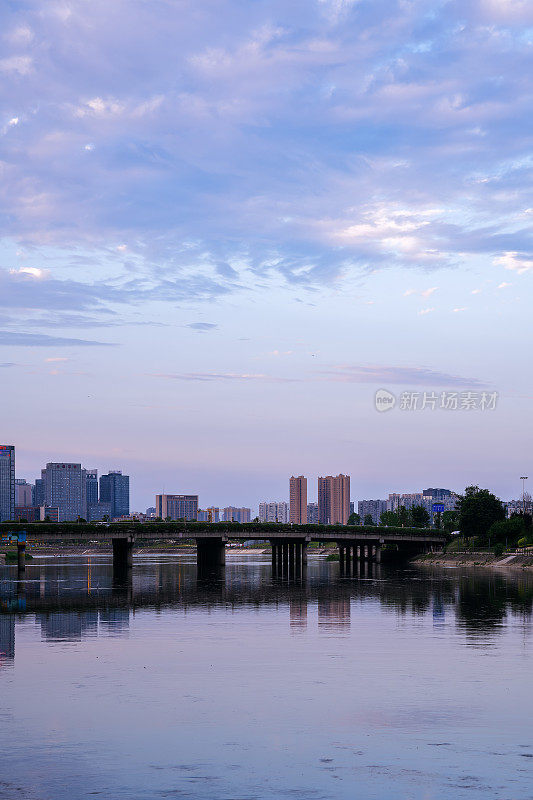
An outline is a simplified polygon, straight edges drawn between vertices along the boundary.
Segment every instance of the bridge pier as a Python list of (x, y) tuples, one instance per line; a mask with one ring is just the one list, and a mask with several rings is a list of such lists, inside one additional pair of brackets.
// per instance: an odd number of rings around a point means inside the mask
[(25, 572), (25, 556), (26, 542), (17, 542), (17, 566), (19, 574)]
[(207, 567), (212, 568), (223, 566), (225, 565), (225, 539), (221, 538), (211, 538), (207, 539), (197, 539), (197, 566), (203, 568)]
[(272, 576), (293, 578), (302, 576), (304, 572), (307, 562), (307, 542), (300, 540), (292, 540), (287, 541), (271, 540), (272, 552)]
[(125, 571), (132, 568), (133, 563), (133, 545), (134, 541), (133, 536), (126, 536), (128, 537), (114, 538), (112, 540), (113, 554), (113, 567), (114, 571)]

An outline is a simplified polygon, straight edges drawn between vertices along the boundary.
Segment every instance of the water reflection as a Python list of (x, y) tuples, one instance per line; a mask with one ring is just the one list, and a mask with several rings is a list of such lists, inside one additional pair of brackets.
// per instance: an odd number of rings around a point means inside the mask
[(24, 581), (17, 580), (16, 568), (0, 567), (0, 667), (13, 661), (15, 650), (15, 619), (34, 614), (35, 624), (40, 626), (42, 640), (79, 641), (86, 637), (102, 635), (124, 636), (128, 631), (131, 612), (139, 608), (190, 607), (287, 606), (290, 629), (295, 633), (305, 631), (311, 618), (315, 617), (320, 631), (349, 631), (354, 605), (378, 602), (382, 609), (399, 616), (431, 617), (434, 627), (445, 625), (449, 619), (465, 634), (467, 643), (475, 644), (476, 638), (499, 634), (510, 617), (519, 619), (529, 631), (533, 602), (533, 576), (526, 573), (477, 571), (395, 570), (366, 563), (361, 565), (357, 575), (350, 579), (340, 577), (338, 564), (311, 559), (305, 574), (300, 581), (283, 581), (273, 577), (269, 561), (258, 557), (229, 562), (223, 570), (199, 573), (193, 558), (176, 557), (136, 560), (133, 571), (119, 582), (107, 558), (44, 560), (28, 566)]

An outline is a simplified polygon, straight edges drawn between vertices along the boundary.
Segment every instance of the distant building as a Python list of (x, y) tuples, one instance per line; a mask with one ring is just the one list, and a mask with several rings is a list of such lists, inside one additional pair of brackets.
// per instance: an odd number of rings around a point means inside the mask
[(355, 503), (354, 501), (350, 501), (350, 516), (355, 513)]
[(80, 463), (48, 462), (42, 473), (44, 484), (44, 505), (49, 507), (58, 509), (59, 521), (76, 521), (78, 517), (86, 518), (87, 514), (86, 493), (86, 479), (85, 472)]
[(104, 521), (110, 521), (113, 519), (111, 502), (100, 501), (88, 507), (88, 514), (87, 518), (89, 522)]
[(217, 507), (210, 507), (205, 510), (198, 510), (198, 521), (206, 522), (211, 523), (216, 523), (220, 521), (220, 509)]
[(263, 502), (259, 504), (258, 518), (260, 522), (287, 523), (289, 522), (289, 504), (284, 501), (272, 502)]
[(318, 477), (318, 494), (319, 520), (321, 524), (327, 524), (346, 525), (349, 517), (350, 501), (350, 477), (343, 474), (335, 476)]
[(120, 517), (129, 515), (129, 476), (123, 475), (121, 471), (111, 471), (107, 474), (100, 476), (100, 485), (99, 502), (110, 503), (111, 509), (111, 518)]
[(33, 486), (24, 479), (15, 479), (15, 506), (23, 507), (29, 507), (33, 505)]
[(397, 494), (397, 493), (390, 494), (387, 503), (387, 510), (396, 512), (399, 508), (404, 507), (408, 510), (416, 506), (422, 506), (426, 509), (432, 521), (434, 516), (433, 509), (433, 504), (438, 504), (444, 506), (444, 511), (455, 510), (458, 497), (452, 490), (437, 488), (431, 488), (421, 492)]
[(98, 504), (98, 471), (95, 469), (86, 469), (86, 501), (88, 507)]
[(230, 506), (222, 509), (222, 521), (230, 522), (249, 523), (251, 520), (251, 509), (244, 507), (239, 508)]
[(161, 517), (164, 521), (167, 517), (174, 521), (180, 519), (191, 520), (197, 520), (198, 508), (198, 495), (189, 495), (161, 494), (156, 496), (156, 517)]
[(307, 504), (307, 524), (319, 524), (319, 512), (318, 503), (311, 502)]
[(307, 480), (304, 476), (290, 477), (290, 520), (291, 524), (307, 524)]
[(14, 517), (15, 521), (37, 522), (40, 521), (40, 511), (39, 507), (27, 506), (20, 506), (16, 505), (15, 510)]
[(43, 505), (39, 507), (39, 513), (40, 521), (48, 521), (56, 523), (60, 521), (60, 511), (58, 507), (51, 507)]
[(13, 520), (15, 511), (15, 447), (12, 445), (0, 445), (0, 522)]
[(146, 513), (145, 511), (147, 517), (155, 517), (156, 515), (156, 511), (155, 507), (150, 507), (146, 509)]
[(364, 500), (358, 502), (358, 513), (362, 523), (364, 523), (366, 515), (370, 515), (372, 518), (373, 524), (379, 525), (381, 516), (387, 509), (387, 501), (378, 499), (379, 500)]
[(42, 476), (45, 470), (42, 470), (41, 474), (41, 478), (37, 478), (34, 483), (32, 501), (32, 505), (38, 507), (44, 505), (45, 499), (44, 480)]

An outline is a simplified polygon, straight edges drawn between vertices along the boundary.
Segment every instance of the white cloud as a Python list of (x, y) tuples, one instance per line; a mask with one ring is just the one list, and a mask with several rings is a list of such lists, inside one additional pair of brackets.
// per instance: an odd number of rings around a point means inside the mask
[(512, 285), (511, 283), (506, 282), (502, 282), (496, 287), (499, 289), (504, 289)]
[(22, 267), (18, 269), (11, 269), (9, 274), (16, 275), (20, 275), (29, 276), (38, 279), (43, 279), (49, 276), (49, 271), (38, 268), (32, 267)]
[(422, 309), (418, 311), (418, 314), (421, 315), (425, 315), (433, 312), (435, 309), (434, 307), (430, 307), (428, 308)]
[(18, 55), (19, 56), (11, 56), (0, 60), (0, 72), (13, 73), (23, 76), (28, 75), (32, 70), (32, 61), (31, 57)]
[(467, 307), (458, 307), (453, 309), (453, 313), (460, 313), (465, 311), (468, 310)]
[(519, 275), (532, 269), (533, 269), (533, 258), (513, 251), (503, 253), (503, 255), (494, 259), (493, 262), (496, 266), (501, 266), (508, 270), (516, 271)]

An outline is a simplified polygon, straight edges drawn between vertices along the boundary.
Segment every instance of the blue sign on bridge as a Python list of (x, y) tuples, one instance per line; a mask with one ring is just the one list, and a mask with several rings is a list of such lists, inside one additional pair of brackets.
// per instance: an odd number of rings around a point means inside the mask
[(440, 513), (444, 512), (445, 508), (444, 504), (443, 504), (436, 503), (432, 504), (432, 509), (433, 513)]
[(26, 542), (26, 531), (18, 531), (16, 532), (9, 532), (1, 537), (2, 542), (14, 543), (17, 544)]

